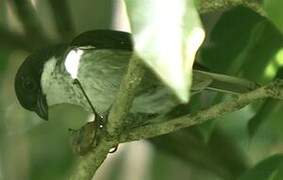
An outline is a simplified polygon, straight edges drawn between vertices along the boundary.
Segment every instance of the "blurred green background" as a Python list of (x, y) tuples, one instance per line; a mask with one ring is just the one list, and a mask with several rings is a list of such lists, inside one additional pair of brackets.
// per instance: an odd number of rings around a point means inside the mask
[[(47, 45), (62, 42), (68, 42), (76, 35), (84, 31), (101, 28), (127, 30), (128, 26), (119, 12), (121, 7), (118, 0), (67, 0), (1, 0), (0, 5), (0, 98), (0, 179), (7, 180), (33, 180), (66, 179), (76, 161), (77, 156), (71, 150), (69, 128), (77, 129), (83, 125), (88, 116), (81, 108), (69, 105), (61, 105), (52, 108), (49, 122), (44, 122), (34, 114), (23, 109), (16, 99), (13, 86), (15, 73), (26, 56), (34, 50)], [(260, 161), (273, 155), (283, 152), (283, 120), (282, 102), (268, 99), (249, 105), (241, 110), (197, 127), (189, 128), (172, 134), (154, 138), (148, 141), (141, 141), (121, 145), (116, 153), (110, 155), (94, 177), (97, 180), (170, 180), (174, 179), (207, 180), (231, 180), (239, 178)], [(212, 71), (242, 77), (263, 84), (282, 76), (283, 58), (283, 36), (269, 20), (244, 7), (238, 7), (227, 10), (221, 10), (200, 16), (207, 34), (206, 40), (199, 52), (198, 60)], [(204, 92), (193, 97), (190, 103), (179, 107), (181, 115), (187, 107), (191, 111), (207, 107), (228, 97), (210, 92)], [(274, 156), (279, 165), (268, 171), (274, 179), (280, 179), (282, 173), (281, 156)]]

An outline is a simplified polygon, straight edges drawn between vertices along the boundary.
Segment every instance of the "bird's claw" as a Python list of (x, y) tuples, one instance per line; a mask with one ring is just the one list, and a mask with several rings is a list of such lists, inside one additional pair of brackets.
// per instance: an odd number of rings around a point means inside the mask
[(78, 154), (83, 155), (90, 151), (93, 146), (93, 145), (96, 140), (96, 130), (97, 132), (96, 123), (94, 122), (89, 122), (79, 129), (78, 130), (70, 129), (68, 130), (71, 132), (72, 138), (72, 145), (74, 152)]
[[(73, 84), (77, 86), (81, 91), (85, 97), (92, 110), (95, 117), (94, 121), (88, 123), (78, 130), (71, 130), (73, 137), (72, 143), (74, 148), (74, 151), (82, 155), (88, 152), (92, 147), (97, 145), (98, 141), (98, 131), (102, 129), (103, 128), (105, 123), (108, 118), (109, 113), (111, 106), (110, 107), (107, 111), (105, 116), (100, 115), (95, 109), (86, 93), (83, 88), (82, 85), (78, 79), (73, 79)], [(118, 145), (114, 147), (114, 150), (108, 152), (110, 153), (114, 153), (117, 149)]]
[(111, 148), (108, 153), (113, 154), (111, 153), (115, 153), (118, 149), (119, 145), (117, 143), (117, 145)]
[[(72, 138), (72, 143), (73, 151), (78, 154), (80, 155), (84, 155), (97, 145), (98, 141), (98, 139), (97, 132), (103, 128), (103, 125), (92, 121), (93, 122), (89, 122), (77, 130), (69, 128), (70, 129), (68, 129), (71, 134)], [(116, 145), (108, 152), (110, 153), (114, 153), (117, 151), (118, 147), (118, 145)]]

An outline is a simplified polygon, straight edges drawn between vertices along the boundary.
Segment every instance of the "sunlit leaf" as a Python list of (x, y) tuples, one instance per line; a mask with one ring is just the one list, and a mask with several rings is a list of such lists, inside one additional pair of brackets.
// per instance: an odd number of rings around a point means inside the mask
[(264, 7), (269, 17), (273, 22), (281, 31), (283, 34), (283, 13), (282, 9), (283, 5), (283, 1), (281, 0), (264, 0)]
[(246, 172), (239, 180), (266, 180), (270, 179), (280, 166), (282, 164), (283, 160), (283, 156), (282, 154), (278, 154), (273, 156), (272, 156), (262, 161), (254, 167)]
[[(279, 58), (276, 57), (277, 53), (282, 49), (283, 43), (283, 38), (279, 31), (269, 22), (265, 20), (261, 22), (255, 27), (253, 31), (253, 35), (248, 43), (248, 48), (244, 52), (244, 63), (241, 68), (241, 72), (244, 77), (251, 80), (255, 81), (259, 83), (265, 83), (271, 81), (276, 74), (276, 72), (280, 66)], [(249, 67), (253, 67), (252, 69)]]
[(135, 50), (143, 59), (148, 66), (153, 69), (168, 86), (171, 87), (182, 102), (187, 102), (189, 98), (189, 90), (191, 83), (191, 74), (192, 66), (196, 52), (204, 39), (204, 30), (202, 29), (200, 20), (192, 0), (171, 0), (167, 1), (161, 0), (141, 0), (137, 1), (133, 0), (125, 0), (135, 43)]

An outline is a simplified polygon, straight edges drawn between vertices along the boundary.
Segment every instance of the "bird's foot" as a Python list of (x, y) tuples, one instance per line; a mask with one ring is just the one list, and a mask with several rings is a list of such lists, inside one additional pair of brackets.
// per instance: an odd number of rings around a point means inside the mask
[(117, 146), (111, 147), (113, 148), (109, 150), (110, 155), (111, 154), (114, 153), (118, 150), (119, 144), (115, 145)]
[(99, 139), (98, 136), (98, 131), (103, 128), (104, 121), (104, 117), (99, 114), (98, 113), (95, 109), (85, 91), (84, 90), (82, 85), (78, 79), (74, 79), (73, 82), (74, 85), (78, 86), (78, 87), (81, 91), (85, 97), (92, 110), (95, 117), (94, 121), (86, 124), (81, 128), (78, 130), (72, 130), (73, 138), (72, 142), (74, 149), (75, 152), (82, 155), (88, 152), (91, 148), (92, 147), (97, 145)]
[[(78, 130), (70, 129), (68, 130), (71, 132), (72, 136), (72, 143), (73, 151), (79, 155), (83, 155), (90, 151), (93, 148), (95, 148), (99, 142), (100, 135), (102, 131), (101, 131), (104, 127), (104, 123), (105, 123), (108, 117), (108, 112), (106, 116), (97, 116), (94, 121), (92, 121), (87, 123), (79, 129)], [(117, 151), (119, 145), (115, 145), (109, 152), (109, 153), (113, 153)]]
[[(81, 91), (85, 97), (87, 101), (90, 106), (95, 117), (94, 121), (88, 123), (78, 130), (71, 130), (73, 135), (72, 142), (74, 148), (73, 148), (75, 152), (82, 155), (85, 154), (98, 144), (99, 138), (99, 130), (104, 128), (104, 124), (107, 122), (109, 113), (111, 108), (111, 105), (110, 107), (107, 111), (105, 116), (100, 115), (95, 109), (85, 91), (84, 90), (82, 85), (78, 79), (73, 79), (73, 84), (78, 86), (78, 87)], [(118, 147), (118, 145), (114, 147), (114, 150), (112, 150), (108, 153), (112, 153), (116, 151)]]
[(83, 155), (90, 151), (96, 145), (98, 141), (97, 135), (99, 130), (100, 126), (99, 124), (93, 121), (87, 123), (79, 129), (77, 130), (69, 129), (72, 135), (72, 143), (73, 151), (78, 154)]

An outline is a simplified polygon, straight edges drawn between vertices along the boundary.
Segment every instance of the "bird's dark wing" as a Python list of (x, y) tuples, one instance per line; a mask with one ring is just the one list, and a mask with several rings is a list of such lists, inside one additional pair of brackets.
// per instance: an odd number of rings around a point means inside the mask
[(111, 30), (105, 30), (101, 29), (99, 30), (95, 30), (89, 31), (82, 33), (73, 39), (73, 40), (70, 45), (73, 48), (80, 48), (80, 47), (84, 48), (101, 49), (114, 49), (132, 51), (133, 49), (133, 44), (131, 34), (126, 32)]

